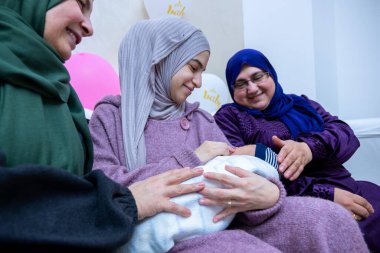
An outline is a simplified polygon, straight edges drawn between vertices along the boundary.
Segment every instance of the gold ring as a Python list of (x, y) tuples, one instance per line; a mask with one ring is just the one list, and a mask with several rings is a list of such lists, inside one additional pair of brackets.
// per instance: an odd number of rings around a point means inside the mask
[(230, 207), (232, 206), (232, 201), (228, 201), (227, 203), (229, 208)]
[(352, 214), (352, 217), (357, 221), (361, 220), (360, 219), (360, 216), (356, 215), (357, 214)]

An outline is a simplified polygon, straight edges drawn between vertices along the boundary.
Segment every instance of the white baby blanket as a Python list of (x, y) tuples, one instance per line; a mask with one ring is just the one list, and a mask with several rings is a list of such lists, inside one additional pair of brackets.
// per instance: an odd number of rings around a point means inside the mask
[[(189, 194), (173, 198), (172, 201), (181, 205), (185, 206), (191, 210), (192, 214), (190, 217), (186, 218), (170, 213), (161, 213), (149, 218), (142, 220), (135, 228), (131, 240), (119, 250), (120, 252), (139, 253), (156, 253), (167, 252), (173, 247), (176, 242), (218, 231), (224, 230), (231, 222), (234, 217), (234, 214), (214, 224), (212, 220), (215, 215), (226, 207), (216, 206), (212, 207), (199, 205), (198, 201), (202, 196), (197, 193)], [(218, 172), (233, 175), (225, 170), (225, 165), (229, 165), (242, 168), (268, 178), (274, 178), (279, 179), (279, 175), (276, 169), (266, 162), (256, 157), (245, 155), (237, 156), (220, 156), (213, 159), (203, 166), (204, 172)], [(213, 187), (226, 188), (218, 183), (210, 181), (201, 176), (185, 181), (185, 184), (204, 181), (207, 187)]]

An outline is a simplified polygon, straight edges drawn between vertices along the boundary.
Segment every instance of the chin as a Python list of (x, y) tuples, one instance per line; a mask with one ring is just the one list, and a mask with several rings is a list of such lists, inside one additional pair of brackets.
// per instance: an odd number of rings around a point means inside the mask
[(248, 105), (250, 106), (246, 106), (250, 109), (259, 110), (260, 111), (264, 110), (261, 106), (255, 105)]
[(57, 50), (57, 51), (61, 58), (65, 60), (65, 61), (69, 59), (71, 57), (72, 53), (72, 52), (71, 48), (63, 47), (65, 48), (59, 48), (62, 50)]
[(70, 60), (71, 55), (71, 51), (70, 53), (61, 55), (61, 56), (66, 62), (69, 58)]

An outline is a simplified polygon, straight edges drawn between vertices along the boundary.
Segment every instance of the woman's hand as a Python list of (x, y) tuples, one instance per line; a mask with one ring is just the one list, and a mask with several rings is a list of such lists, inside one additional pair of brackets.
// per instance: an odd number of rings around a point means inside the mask
[(255, 156), (256, 149), (256, 145), (254, 145), (250, 144), (252, 145), (247, 145), (239, 147), (236, 147), (234, 152), (230, 155), (248, 155)]
[(135, 183), (128, 187), (135, 199), (138, 211), (138, 219), (141, 220), (147, 217), (153, 216), (158, 213), (163, 212), (171, 212), (188, 218), (191, 214), (191, 211), (187, 208), (170, 201), (171, 198), (189, 193), (201, 191), (205, 185), (204, 183), (182, 184), (181, 183), (191, 178), (202, 175), (204, 169), (200, 168), (191, 169), (189, 168), (173, 169), (166, 172)]
[(203, 164), (216, 157), (217, 156), (225, 156), (229, 155), (234, 152), (235, 148), (234, 148), (230, 146), (226, 143), (222, 142), (208, 141), (204, 141), (195, 151), (195, 153)]
[(337, 188), (334, 188), (334, 202), (335, 202), (341, 205), (351, 212), (353, 214), (353, 218), (359, 221), (366, 218), (371, 214), (375, 212), (371, 204), (364, 198), (356, 194), (354, 194), (348, 191)]
[(277, 159), (279, 164), (279, 172), (282, 173), (284, 177), (288, 179), (293, 181), (293, 180), (297, 179), (304, 169), (304, 168), (312, 159), (312, 153), (309, 147), (306, 143), (302, 142), (298, 142), (291, 140), (285, 140), (287, 141), (282, 140), (276, 136), (273, 136), (272, 139), (273, 143), (280, 149)]
[(237, 176), (237, 177), (220, 173), (208, 172), (203, 174), (205, 178), (216, 181), (228, 187), (228, 189), (214, 188), (205, 188), (199, 193), (204, 196), (198, 201), (203, 205), (211, 206), (215, 205), (226, 207), (222, 211), (213, 218), (213, 222), (217, 222), (230, 215), (240, 212), (251, 210), (265, 209), (274, 206), (278, 200), (280, 195), (280, 190), (276, 185), (265, 178), (256, 174), (237, 167), (225, 166), (226, 170)]

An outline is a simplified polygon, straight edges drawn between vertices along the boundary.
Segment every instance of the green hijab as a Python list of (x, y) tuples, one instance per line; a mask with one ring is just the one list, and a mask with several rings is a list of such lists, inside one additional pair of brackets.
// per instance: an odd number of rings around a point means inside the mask
[(46, 12), (63, 1), (61, 0), (0, 0), (0, 138), (0, 148), (7, 157), (6, 166), (12, 167), (21, 164), (31, 164), (48, 165), (64, 169), (78, 175), (91, 170), (93, 157), (93, 151), (90, 135), (82, 106), (75, 92), (69, 83), (70, 78), (61, 58), (54, 49), (47, 44), (43, 38)]

